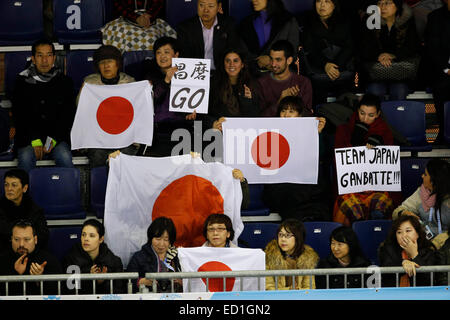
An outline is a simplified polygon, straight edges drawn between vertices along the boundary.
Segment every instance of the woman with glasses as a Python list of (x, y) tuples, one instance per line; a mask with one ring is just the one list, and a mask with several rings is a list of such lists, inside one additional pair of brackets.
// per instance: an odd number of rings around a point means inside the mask
[[(141, 250), (134, 253), (127, 266), (127, 272), (139, 272), (139, 277), (134, 287), (136, 292), (139, 287), (143, 286), (147, 287), (151, 290), (154, 280), (145, 278), (145, 273), (166, 272), (177, 272), (181, 271), (177, 250), (174, 244), (176, 240), (176, 231), (174, 223), (170, 218), (164, 217), (158, 217), (150, 225), (147, 231), (147, 235), (148, 239), (147, 243), (142, 246)], [(168, 279), (157, 280), (157, 292), (171, 292), (171, 284)], [(174, 279), (174, 288), (175, 292), (182, 292), (182, 279)]]
[(231, 242), (234, 237), (234, 232), (231, 219), (227, 215), (223, 214), (211, 214), (205, 221), (203, 230), (203, 234), (206, 240), (206, 242), (201, 246), (208, 247), (228, 247), (235, 248), (238, 246)]
[[(310, 246), (305, 244), (306, 231), (302, 222), (296, 219), (286, 219), (279, 226), (276, 239), (272, 240), (265, 248), (266, 258), (266, 270), (282, 270), (305, 269), (314, 269), (319, 261), (319, 256)], [(266, 290), (289, 290), (316, 289), (314, 276), (305, 276), (298, 276), (294, 277), (290, 276), (266, 277)]]

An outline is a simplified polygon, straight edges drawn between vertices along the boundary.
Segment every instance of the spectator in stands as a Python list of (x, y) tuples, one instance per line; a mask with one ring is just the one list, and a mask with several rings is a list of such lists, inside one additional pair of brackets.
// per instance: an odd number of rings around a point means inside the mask
[(259, 83), (253, 79), (249, 72), (245, 53), (239, 49), (229, 48), (225, 51), (224, 58), (217, 71), (217, 76), (212, 80), (212, 84), (210, 92), (210, 103), (207, 117), (208, 121), (207, 126), (222, 131), (222, 123), (226, 121), (226, 117), (259, 117), (259, 99), (260, 91)]
[[(272, 212), (278, 212), (283, 219), (291, 218), (295, 218), (302, 221), (317, 221), (330, 220), (329, 207), (327, 199), (329, 192), (329, 184), (319, 166), (319, 176), (317, 184), (300, 184), (288, 183), (266, 184), (264, 187), (263, 200)], [(287, 96), (281, 100), (278, 108), (277, 115), (282, 118), (301, 117), (309, 115), (300, 96)], [(318, 128), (319, 136), (319, 149), (322, 150), (323, 143), (321, 137), (321, 133), (326, 123), (326, 119), (322, 117), (315, 119), (319, 120)], [(319, 151), (319, 157), (324, 152)]]
[[(266, 258), (266, 270), (312, 269), (315, 268), (319, 260), (319, 256), (310, 246), (305, 243), (306, 232), (303, 223), (295, 219), (287, 219), (282, 222), (279, 227), (277, 233), (277, 239), (272, 240), (265, 248)], [(278, 286), (276, 286), (275, 277), (266, 277), (266, 290), (290, 290), (315, 289), (315, 281), (314, 276), (297, 276), (295, 279), (295, 288), (292, 282), (292, 276), (278, 276)]]
[(25, 219), (29, 220), (33, 223), (33, 227), (39, 240), (39, 247), (45, 249), (48, 243), (49, 233), (43, 209), (38, 206), (32, 199), (28, 192), (29, 186), (29, 176), (23, 169), (9, 169), (4, 175), (4, 194), (0, 201), (0, 253), (8, 250), (10, 246), (11, 232), (14, 223), (18, 220)]
[[(449, 229), (446, 234), (448, 238), (447, 239), (444, 244), (439, 250), (437, 253), (437, 264), (440, 265), (450, 265), (450, 237)], [(442, 273), (437, 273), (436, 278), (437, 285), (444, 285), (448, 286), (449, 285), (448, 280), (448, 275), (447, 271)]]
[(378, 4), (381, 14), (381, 29), (374, 28), (372, 29), (366, 28), (366, 32), (362, 34), (361, 51), (361, 57), (363, 61), (364, 69), (368, 76), (369, 83), (366, 91), (377, 95), (383, 100), (385, 95), (389, 92), (390, 100), (404, 100), (408, 94), (408, 81), (415, 80), (419, 62), (418, 47), (419, 43), (412, 12), (408, 5), (404, 4), (402, 0), (379, 0)]
[[(336, 268), (364, 268), (370, 266), (370, 262), (363, 253), (356, 234), (351, 227), (342, 226), (334, 229), (330, 236), (330, 246), (331, 252), (328, 257), (319, 261), (317, 268), (323, 268), (327, 269)], [(328, 288), (332, 289), (337, 288), (362, 288), (366, 286), (361, 281), (361, 276), (359, 275), (347, 275), (347, 283), (345, 284), (343, 275), (337, 275), (329, 276), (329, 284)], [(315, 276), (316, 286), (319, 289), (323, 289), (327, 288), (326, 276)]]
[[(116, 47), (109, 45), (103, 45), (94, 51), (93, 59), (94, 67), (97, 72), (85, 77), (83, 85), (86, 83), (97, 85), (109, 85), (124, 84), (134, 82), (134, 78), (120, 71), (122, 67), (122, 54)], [(92, 168), (101, 166), (105, 166), (109, 154), (116, 150), (106, 149), (97, 149), (86, 149), (87, 156), (89, 159), (90, 165)], [(136, 155), (139, 146), (134, 144), (127, 147), (120, 149), (123, 153), (131, 155)], [(82, 87), (80, 91), (81, 94)]]
[(261, 96), (260, 109), (262, 116), (269, 117), (275, 117), (278, 105), (282, 98), (289, 96), (299, 96), (302, 98), (306, 108), (312, 112), (312, 88), (310, 80), (304, 76), (293, 73), (289, 68), (293, 61), (294, 48), (290, 42), (286, 40), (279, 40), (272, 45), (270, 49), (271, 67), (271, 72), (266, 74), (258, 79), (261, 89)]
[(440, 159), (431, 159), (426, 166), (425, 171), (422, 175), (422, 185), (408, 198), (398, 207), (393, 212), (392, 218), (394, 220), (403, 215), (411, 215), (418, 218), (425, 227), (429, 239), (433, 238), (446, 231), (450, 223), (450, 165), (446, 160)]
[[(250, 70), (256, 75), (260, 75), (259, 71), (265, 72), (271, 70), (271, 59), (269, 55), (269, 50), (273, 43), (279, 40), (288, 40), (293, 46), (296, 51), (299, 46), (299, 27), (297, 21), (285, 8), (282, 0), (252, 0), (253, 6), (253, 13), (242, 20), (238, 29), (241, 37), (248, 49), (252, 63), (250, 65)], [(294, 54), (294, 61), (298, 55)]]
[[(58, 259), (48, 252), (38, 247), (38, 237), (31, 221), (27, 220), (18, 220), (12, 228), (11, 245), (9, 250), (3, 253), (0, 257), (0, 275), (16, 275), (14, 276), (27, 275), (62, 274), (62, 269)], [(9, 283), (9, 295), (35, 295), (40, 294), (40, 282), (28, 282), (24, 293), (23, 288), (23, 284), (20, 282)], [(44, 282), (43, 287), (43, 291), (45, 295), (56, 294), (57, 290), (56, 282)]]
[[(377, 96), (368, 93), (364, 95), (360, 102), (358, 109), (353, 114), (348, 123), (337, 127), (335, 138), (335, 148), (344, 148), (361, 146), (365, 146), (371, 148), (381, 145), (393, 145), (393, 136), (390, 129), (381, 116), (381, 109), (380, 100)], [(368, 192), (351, 193), (338, 196), (335, 202), (333, 213), (333, 220), (349, 227), (354, 221), (372, 219), (383, 219), (388, 218), (393, 209), (393, 202), (388, 192), (384, 192), (366, 191)]]
[(70, 132), (74, 117), (75, 107), (75, 99), (72, 79), (65, 75), (54, 65), (56, 58), (55, 49), (52, 42), (46, 39), (41, 39), (32, 44), (32, 64), (18, 75), (14, 87), (12, 102), (12, 113), (14, 124), (16, 129), (15, 142), (18, 160), (18, 167), (28, 172), (36, 166), (36, 160), (53, 159), (58, 167), (73, 167), (71, 150), (69, 145), (70, 141)]
[(426, 50), (426, 56), (431, 66), (431, 81), (435, 106), (439, 127), (439, 132), (435, 143), (443, 143), (445, 125), (444, 112), (444, 103), (450, 100), (450, 1), (445, 0), (446, 5), (439, 9), (429, 14), (425, 40)]
[[(170, 218), (160, 217), (152, 221), (147, 231), (148, 242), (142, 246), (141, 250), (133, 254), (128, 264), (127, 272), (139, 272), (139, 278), (137, 283), (134, 287), (136, 292), (141, 286), (152, 287), (154, 279), (145, 279), (145, 273), (166, 272), (177, 272), (181, 271), (181, 267), (179, 263), (177, 250), (174, 246), (176, 239), (176, 230), (173, 222)], [(171, 284), (169, 280), (157, 280), (157, 292), (171, 292)], [(173, 280), (175, 292), (182, 292), (182, 279)]]
[[(435, 247), (426, 237), (425, 232), (417, 218), (408, 215), (404, 215), (394, 221), (393, 225), (387, 238), (379, 247), (379, 256), (380, 266), (384, 267), (395, 266), (402, 266), (406, 274), (402, 275), (399, 280), (399, 287), (406, 287), (412, 286), (412, 277), (416, 274), (416, 286), (430, 286), (430, 273), (417, 273), (415, 269), (424, 266), (436, 265), (437, 261)], [(396, 286), (395, 274), (382, 274), (382, 287), (388, 287)]]
[(206, 240), (206, 242), (201, 246), (208, 247), (214, 247), (218, 248), (223, 247), (227, 247), (236, 248), (237, 246), (231, 242), (234, 237), (234, 232), (231, 219), (227, 215), (223, 214), (211, 214), (205, 221), (203, 229), (203, 234)]
[(151, 60), (144, 60), (144, 68), (147, 69), (145, 78), (150, 81), (153, 87), (154, 111), (154, 135), (151, 147), (147, 147), (146, 155), (155, 156), (170, 156), (173, 148), (178, 142), (171, 140), (172, 133), (175, 129), (182, 128), (192, 131), (193, 126), (192, 121), (196, 119), (196, 113), (187, 114), (169, 111), (170, 89), (171, 81), (178, 67), (172, 67), (172, 58), (177, 58), (179, 55), (178, 43), (175, 38), (164, 36), (155, 41), (154, 46), (155, 58)]
[(222, 15), (222, 0), (198, 0), (197, 7), (198, 16), (195, 16), (184, 21), (178, 25), (177, 33), (177, 37), (180, 47), (180, 56), (187, 58), (202, 58), (211, 60), (211, 70), (215, 70), (221, 63), (224, 51), (227, 47), (237, 47), (241, 46), (241, 42), (236, 30), (235, 22), (232, 18)]
[(442, 0), (405, 0), (405, 3), (409, 5), (412, 9), (416, 26), (418, 36), (420, 41), (423, 42), (424, 38), (425, 30), (427, 25), (428, 15), (433, 11), (437, 9), (441, 8), (444, 1)]
[[(81, 241), (73, 246), (70, 252), (64, 257), (63, 264), (65, 271), (70, 266), (78, 266), (81, 273), (89, 273), (94, 274), (123, 272), (123, 266), (120, 258), (115, 255), (108, 247), (104, 240), (105, 229), (102, 223), (95, 219), (90, 219), (83, 222), (81, 237)], [(96, 280), (96, 293), (105, 294), (113, 292), (116, 293), (125, 293), (125, 283), (121, 280), (114, 280), (113, 285), (113, 291), (111, 291), (109, 280)], [(81, 281), (81, 287), (79, 293), (89, 294), (93, 294), (93, 285), (91, 280)]]
[(147, 28), (151, 26), (155, 21), (163, 12), (164, 0), (149, 0), (151, 1), (143, 0), (117, 0), (113, 1), (114, 9), (116, 16), (121, 16), (130, 21), (138, 25), (143, 28)]
[(351, 28), (350, 21), (345, 19), (341, 12), (339, 0), (315, 0), (315, 10), (312, 11), (305, 22), (304, 39), (304, 48), (309, 67), (307, 74), (311, 80), (314, 90), (314, 97), (313, 101), (315, 105), (327, 102), (327, 96), (331, 93), (337, 96), (351, 91), (354, 78), (353, 65), (354, 48), (353, 40), (351, 36)]

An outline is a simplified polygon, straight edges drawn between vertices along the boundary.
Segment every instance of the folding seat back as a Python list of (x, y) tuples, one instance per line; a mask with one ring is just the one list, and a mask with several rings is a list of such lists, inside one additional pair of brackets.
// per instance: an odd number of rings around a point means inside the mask
[(108, 171), (107, 167), (97, 167), (92, 169), (91, 168), (90, 179), (90, 199), (91, 207), (95, 213), (98, 218), (103, 218), (104, 214), (105, 200), (107, 181)]
[[(61, 263), (66, 255), (68, 254), (73, 246), (81, 241), (81, 234), (82, 226), (69, 226), (67, 227), (51, 227), (49, 230), (50, 233), (49, 236), (48, 248), (49, 252), (56, 256)], [(62, 270), (65, 272), (67, 270)]]
[(316, 2), (313, 0), (283, 0), (285, 7), (288, 11), (294, 15), (298, 15), (304, 12), (312, 10), (314, 8), (313, 5)]
[(74, 88), (77, 95), (83, 83), (84, 78), (88, 75), (94, 73), (93, 56), (94, 50), (75, 50), (68, 52), (67, 57), (66, 72), (67, 76), (71, 77), (74, 83)]
[(404, 199), (405, 199), (412, 195), (422, 183), (422, 175), (425, 171), (426, 165), (430, 158), (401, 158), (401, 179), (402, 195)]
[(445, 121), (444, 126), (444, 139), (448, 145), (449, 143), (450, 145), (450, 101), (449, 101), (444, 104), (444, 117)]
[(244, 223), (244, 229), (239, 238), (238, 241), (239, 246), (245, 248), (259, 248), (264, 250), (267, 244), (272, 240), (277, 238), (276, 232), (280, 224), (274, 223)]
[(263, 184), (249, 184), (249, 190), (250, 200), (248, 208), (244, 210), (241, 210), (241, 216), (265, 216), (270, 215), (270, 211), (263, 202), (262, 198), (263, 194), (264, 186)]
[(392, 225), (392, 220), (368, 220), (366, 221), (358, 221), (353, 223), (352, 227), (356, 234), (360, 243), (362, 251), (365, 255), (372, 263), (377, 265), (379, 264), (378, 255), (378, 248), (381, 243), (387, 238), (389, 232)]
[(125, 73), (129, 75), (134, 77), (136, 81), (143, 80), (145, 76), (144, 72), (143, 65), (144, 60), (153, 58), (154, 55), (152, 50), (141, 50), (137, 51), (127, 51), (123, 53), (123, 68)]
[(179, 23), (196, 15), (197, 13), (197, 0), (188, 1), (184, 0), (165, 0), (166, 16), (165, 22), (166, 21), (175, 29)]
[(20, 51), (16, 52), (5, 52), (5, 94), (7, 98), (11, 99), (14, 88), (14, 85), (17, 75), (25, 69), (31, 62), (31, 55), (32, 57), (31, 51)]
[(326, 258), (330, 253), (330, 236), (333, 230), (338, 227), (343, 226), (339, 223), (335, 222), (319, 221), (321, 222), (303, 222), (306, 232), (306, 236), (305, 243), (310, 246), (316, 251), (320, 258)]
[(253, 12), (253, 6), (251, 1), (233, 0), (229, 0), (228, 3), (228, 7), (229, 15), (234, 18), (237, 24), (238, 23)]

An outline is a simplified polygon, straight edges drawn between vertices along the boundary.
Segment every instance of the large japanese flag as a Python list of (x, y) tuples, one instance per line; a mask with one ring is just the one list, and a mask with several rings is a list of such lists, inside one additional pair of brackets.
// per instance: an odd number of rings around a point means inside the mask
[[(265, 270), (265, 253), (260, 249), (224, 248), (196, 247), (198, 248), (178, 248), (178, 255), (183, 273), (184, 272), (225, 271)], [(183, 279), (183, 290), (186, 292), (206, 292), (208, 283), (208, 291), (214, 292), (222, 291), (250, 291), (265, 290), (265, 278), (249, 277), (246, 278), (226, 278), (225, 283), (225, 289), (222, 287), (224, 283), (223, 278), (210, 278), (207, 283), (207, 279)]]
[(222, 125), (223, 131), (224, 163), (239, 169), (243, 172), (249, 183), (285, 183), (316, 184), (318, 176), (319, 154), (318, 131), (318, 121), (314, 118), (227, 118)]
[(153, 219), (163, 216), (171, 218), (175, 224), (177, 235), (176, 246), (190, 247), (203, 245), (205, 240), (202, 233), (205, 219), (212, 213), (224, 213), (230, 217), (236, 234), (235, 239), (239, 237), (243, 229), (243, 223), (240, 216), (240, 209), (242, 198), (240, 182), (232, 177), (232, 169), (220, 163), (205, 163), (199, 158), (193, 158), (189, 155), (161, 158), (140, 157), (121, 154), (116, 158), (111, 159), (106, 193), (104, 223), (106, 231), (105, 238), (112, 251), (122, 259), (123, 265), (127, 266), (129, 259), (133, 253), (141, 249), (141, 246), (147, 242), (147, 229)]
[(71, 133), (71, 140), (72, 150), (84, 148), (107, 148), (105, 149), (126, 147), (134, 143), (138, 143), (148, 145), (152, 145), (153, 131), (153, 101), (151, 95), (151, 87), (148, 81), (141, 81), (132, 83), (115, 85), (101, 85), (85, 84), (82, 89)]

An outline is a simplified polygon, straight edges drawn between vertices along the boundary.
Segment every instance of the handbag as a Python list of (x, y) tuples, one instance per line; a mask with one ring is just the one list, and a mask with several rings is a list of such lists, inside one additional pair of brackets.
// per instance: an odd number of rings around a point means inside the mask
[(390, 67), (384, 67), (380, 62), (373, 63), (366, 65), (370, 81), (404, 81), (413, 80), (416, 78), (420, 57), (415, 57), (406, 61), (393, 62)]

